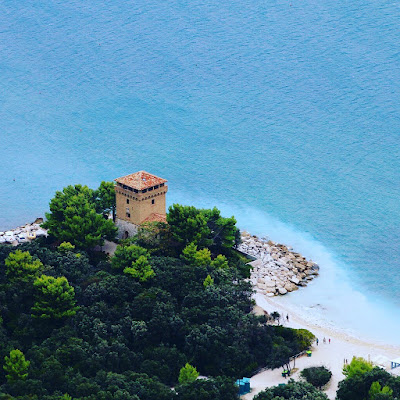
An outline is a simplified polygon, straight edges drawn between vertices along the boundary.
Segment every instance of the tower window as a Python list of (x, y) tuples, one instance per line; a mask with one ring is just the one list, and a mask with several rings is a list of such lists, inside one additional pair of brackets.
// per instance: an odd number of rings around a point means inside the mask
[(152, 204), (155, 204), (155, 200), (153, 198), (152, 200)]
[(130, 218), (130, 213), (128, 211), (126, 214), (127, 219), (128, 218)]
[(129, 204), (130, 200), (129, 202), (129, 199), (126, 199), (126, 203)]

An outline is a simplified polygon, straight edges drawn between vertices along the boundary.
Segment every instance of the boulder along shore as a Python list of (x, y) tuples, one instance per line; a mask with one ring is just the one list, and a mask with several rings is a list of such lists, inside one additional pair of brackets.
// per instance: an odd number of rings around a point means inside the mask
[(241, 252), (257, 260), (248, 263), (252, 266), (250, 280), (256, 291), (271, 297), (278, 295), (283, 295), (305, 286), (317, 276), (319, 275), (319, 266), (311, 260), (308, 260), (299, 253), (293, 251), (291, 247), (268, 240), (263, 239), (243, 231), (241, 234), (242, 243), (236, 248)]

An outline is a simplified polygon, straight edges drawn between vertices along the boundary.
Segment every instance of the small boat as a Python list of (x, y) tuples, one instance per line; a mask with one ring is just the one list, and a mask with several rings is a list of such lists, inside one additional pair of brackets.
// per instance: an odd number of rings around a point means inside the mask
[(33, 231), (27, 233), (27, 238), (30, 240), (34, 240), (36, 237), (36, 233)]

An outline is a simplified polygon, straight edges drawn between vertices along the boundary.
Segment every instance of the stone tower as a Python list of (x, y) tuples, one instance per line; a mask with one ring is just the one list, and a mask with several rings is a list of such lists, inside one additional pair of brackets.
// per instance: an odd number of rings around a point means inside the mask
[(136, 234), (140, 224), (149, 221), (155, 221), (166, 222), (166, 195), (168, 188), (166, 184), (167, 180), (143, 171), (140, 171), (129, 175), (115, 179), (116, 184), (115, 188), (116, 196), (116, 224), (118, 228), (118, 238), (125, 238)]

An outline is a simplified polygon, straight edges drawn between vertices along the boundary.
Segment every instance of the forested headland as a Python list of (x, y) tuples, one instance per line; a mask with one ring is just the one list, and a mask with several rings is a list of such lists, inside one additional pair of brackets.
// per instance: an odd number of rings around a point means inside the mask
[(52, 199), (45, 224), (50, 236), (15, 247), (0, 245), (0, 388), (0, 399), (81, 400), (162, 400), (211, 399), (231, 400), (237, 398), (238, 390), (234, 383), (237, 378), (251, 375), (260, 368), (277, 368), (287, 363), (290, 357), (309, 347), (314, 338), (310, 332), (271, 325), (265, 317), (252, 314), (251, 286), (247, 281), (249, 274), (248, 262), (234, 249), (240, 237), (235, 219), (222, 217), (218, 209), (204, 210), (189, 206), (172, 205), (167, 216), (168, 223), (145, 223), (135, 237), (120, 242), (112, 257), (92, 248), (116, 237), (115, 230), (109, 215), (113, 208), (112, 185), (102, 184), (103, 191), (95, 191), (80, 185), (67, 187)]

